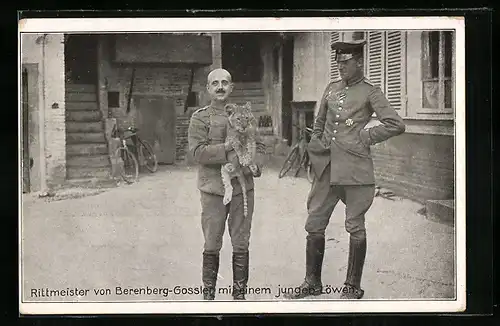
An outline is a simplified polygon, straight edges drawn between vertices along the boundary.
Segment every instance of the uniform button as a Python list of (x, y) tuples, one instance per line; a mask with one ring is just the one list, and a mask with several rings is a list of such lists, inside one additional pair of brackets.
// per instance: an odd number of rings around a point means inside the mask
[(332, 140), (335, 140), (337, 138), (333, 137), (332, 136)]
[(335, 122), (335, 125), (339, 125), (339, 123), (337, 122)]
[(337, 133), (337, 130), (332, 131), (335, 133)]
[(350, 88), (347, 86), (344, 88), (347, 90)]
[(339, 104), (343, 104), (343, 100), (338, 101), (341, 103)]
[(341, 111), (342, 109), (342, 107), (340, 107), (337, 109)]
[(341, 116), (338, 114), (335, 116), (338, 118)]

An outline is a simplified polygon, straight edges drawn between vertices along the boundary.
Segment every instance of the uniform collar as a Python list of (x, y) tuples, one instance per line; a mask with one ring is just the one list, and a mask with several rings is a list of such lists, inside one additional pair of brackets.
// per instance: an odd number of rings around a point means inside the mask
[(225, 114), (225, 112), (226, 112), (224, 108), (217, 108), (213, 106), (210, 103), (208, 106), (214, 113), (219, 114)]
[(354, 76), (350, 79), (346, 81), (344, 81), (344, 84), (347, 86), (352, 86), (362, 81), (365, 77), (363, 73), (361, 73)]

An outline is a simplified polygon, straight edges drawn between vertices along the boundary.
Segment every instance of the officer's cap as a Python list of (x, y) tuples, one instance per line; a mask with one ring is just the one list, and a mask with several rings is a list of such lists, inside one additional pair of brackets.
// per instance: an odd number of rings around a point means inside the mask
[(335, 61), (346, 61), (356, 56), (363, 55), (364, 46), (367, 42), (363, 39), (363, 32), (354, 32), (347, 36), (346, 40), (332, 43), (331, 49), (335, 51)]

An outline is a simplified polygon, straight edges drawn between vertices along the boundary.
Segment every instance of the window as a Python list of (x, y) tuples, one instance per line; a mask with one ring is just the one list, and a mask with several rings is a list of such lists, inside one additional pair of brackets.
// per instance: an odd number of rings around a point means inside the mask
[(199, 105), (198, 100), (198, 93), (196, 92), (190, 92), (187, 97), (187, 107), (196, 107)]
[[(453, 135), (454, 131), (452, 122), (454, 118), (453, 114), (455, 90), (454, 78), (455, 70), (455, 44), (453, 31), (391, 31), (365, 31), (364, 36), (366, 41), (365, 52), (365, 76), (382, 90), (391, 104), (404, 119), (412, 122), (407, 125), (407, 132), (431, 134)], [(334, 61), (334, 51), (331, 51), (330, 64), (330, 79), (339, 79), (337, 65)], [(347, 34), (343, 32), (331, 32), (331, 42), (346, 39)], [(425, 125), (420, 123), (422, 119), (426, 121)]]
[[(405, 48), (405, 40), (404, 33), (399, 31), (370, 31), (366, 32), (357, 32), (353, 33), (352, 38), (357, 40), (362, 39), (366, 39), (364, 67), (366, 76), (374, 85), (379, 86), (395, 109), (399, 111), (404, 111), (406, 102), (405, 97), (406, 94), (404, 72)], [(332, 80), (339, 78), (338, 68), (334, 58), (334, 51), (331, 51), (330, 64), (330, 75)], [(344, 39), (346, 33), (335, 32), (331, 32), (331, 43)]]
[[(336, 80), (340, 78), (340, 77), (337, 64), (335, 60), (335, 53), (332, 49), (330, 55), (330, 79), (332, 80)], [(331, 35), (330, 44), (332, 44), (341, 40), (341, 33), (339, 32), (332, 32)]]
[(452, 79), (453, 53), (452, 47), (453, 37), (452, 32), (445, 31), (422, 32), (422, 107), (425, 109), (434, 109), (441, 110), (452, 109), (453, 87)]
[(371, 31), (367, 33), (366, 57), (365, 64), (367, 77), (371, 82), (380, 87), (393, 107), (401, 114), (405, 115), (406, 102), (405, 71), (405, 40), (404, 33), (400, 31), (389, 31), (385, 32)]
[(119, 98), (119, 92), (113, 91), (109, 91), (108, 94), (108, 107), (111, 108), (118, 108), (120, 107)]

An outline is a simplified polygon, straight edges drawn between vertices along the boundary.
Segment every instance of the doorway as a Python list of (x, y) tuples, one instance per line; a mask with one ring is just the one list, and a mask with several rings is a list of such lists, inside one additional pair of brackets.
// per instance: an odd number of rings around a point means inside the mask
[(44, 161), (40, 156), (39, 129), (39, 88), (38, 84), (39, 78), (39, 73), (38, 64), (22, 64), (21, 71), (21, 118), (21, 143), (22, 181), (22, 186), (23, 192), (35, 192), (40, 190), (41, 184), (41, 173), (40, 168)]
[(282, 137), (287, 140), (287, 143), (290, 147), (292, 144), (292, 110), (291, 103), (293, 100), (293, 53), (294, 45), (293, 38), (290, 37), (285, 39), (282, 50), (282, 120), (283, 132)]
[(174, 164), (176, 157), (176, 115), (174, 99), (162, 96), (148, 95), (133, 95), (134, 106), (137, 110), (138, 118), (138, 132), (141, 138), (150, 143), (160, 164)]
[(98, 78), (97, 71), (97, 37), (99, 36), (88, 34), (72, 34), (68, 35), (65, 35), (65, 67), (66, 81), (67, 83), (76, 84), (97, 85)]
[(263, 70), (263, 64), (260, 52), (260, 38), (259, 33), (222, 33), (221, 37), (222, 59), (222, 67), (229, 71), (232, 76), (232, 80), (236, 83), (260, 83), (262, 78)]

